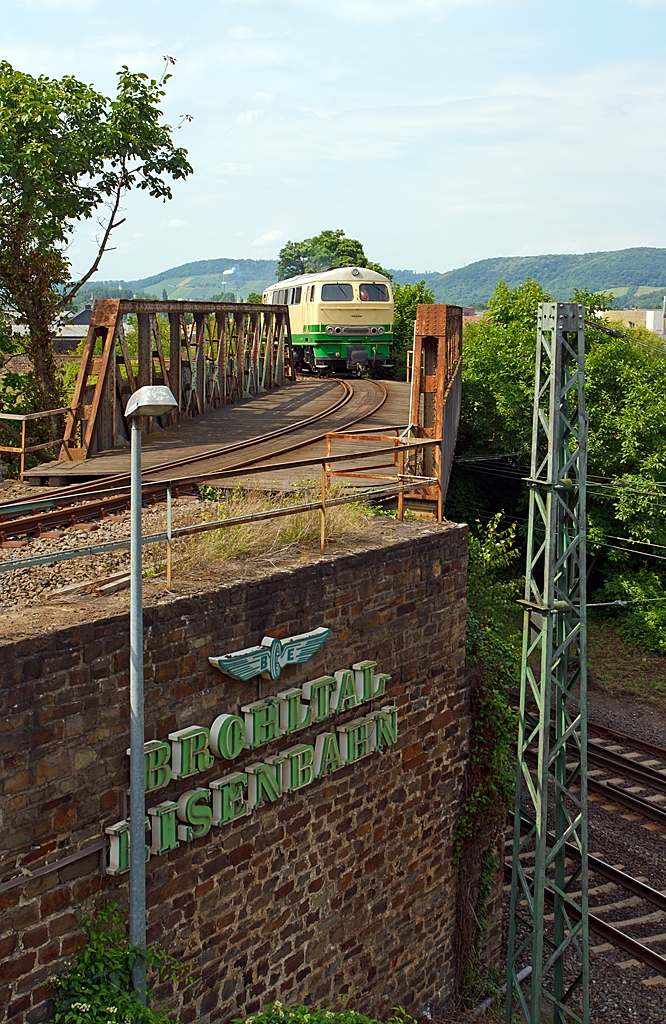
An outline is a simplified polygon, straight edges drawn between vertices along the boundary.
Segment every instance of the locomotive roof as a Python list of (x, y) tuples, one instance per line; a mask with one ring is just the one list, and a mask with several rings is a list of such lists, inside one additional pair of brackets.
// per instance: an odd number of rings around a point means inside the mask
[(342, 282), (367, 281), (376, 281), (390, 284), (390, 280), (386, 276), (367, 268), (345, 266), (309, 274), (299, 275), (288, 279), (284, 279), (268, 287), (265, 291), (287, 286), (295, 286), (322, 281), (335, 283)]

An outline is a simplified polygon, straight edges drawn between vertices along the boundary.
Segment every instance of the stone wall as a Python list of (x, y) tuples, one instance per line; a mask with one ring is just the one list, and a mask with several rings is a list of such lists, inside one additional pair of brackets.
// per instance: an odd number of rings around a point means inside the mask
[[(343, 555), (148, 608), (145, 617), (146, 740), (167, 740), (168, 734), (194, 724), (209, 726), (220, 713), (237, 713), (245, 704), (372, 658), (390, 678), (383, 697), (253, 751), (245, 749), (233, 762), (223, 761), (148, 796), (147, 804), (177, 799), (185, 792), (299, 743), (314, 744), (316, 735), (387, 705), (397, 707), (398, 741), (229, 822), (146, 863), (150, 942), (158, 941), (189, 963), (195, 984), (177, 992), (159, 991), (180, 1022), (223, 1022), (276, 999), (335, 1005), (338, 994), (355, 992), (357, 1008), (380, 1016), (399, 1004), (415, 1012), (446, 997), (452, 985), (456, 887), (451, 838), (467, 764), (468, 699), (464, 668), (467, 528), (451, 525), (413, 529), (407, 527), (361, 553)], [(50, 1018), (49, 978), (80, 945), (82, 903), (105, 887), (124, 903), (128, 875), (112, 878), (100, 872), (100, 836), (125, 816), (128, 773), (128, 621), (125, 614), (0, 647), (0, 784), (2, 795), (0, 899), (0, 1020), (31, 1024)], [(244, 683), (221, 674), (207, 659), (259, 643), (264, 635), (286, 638), (324, 625), (332, 634), (309, 663), (286, 668), (277, 683), (254, 678)], [(63, 859), (90, 845), (93, 852), (62, 865)], [(56, 860), (61, 866), (31, 878), (30, 873)]]

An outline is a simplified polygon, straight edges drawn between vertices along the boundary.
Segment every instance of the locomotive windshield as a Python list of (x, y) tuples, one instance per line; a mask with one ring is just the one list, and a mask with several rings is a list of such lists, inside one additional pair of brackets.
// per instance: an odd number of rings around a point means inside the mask
[(361, 284), (359, 288), (359, 297), (361, 301), (384, 302), (389, 301), (389, 293), (386, 285), (377, 283), (369, 283), (365, 284)]
[(353, 297), (353, 290), (351, 284), (324, 284), (322, 287), (322, 301), (352, 301)]

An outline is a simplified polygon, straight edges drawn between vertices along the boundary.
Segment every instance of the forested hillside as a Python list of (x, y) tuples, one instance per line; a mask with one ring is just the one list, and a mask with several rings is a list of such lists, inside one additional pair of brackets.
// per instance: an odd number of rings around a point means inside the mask
[[(561, 301), (577, 288), (593, 291), (612, 291), (616, 296), (615, 307), (636, 306), (654, 309), (661, 306), (666, 289), (666, 249), (638, 247), (624, 250), (591, 253), (491, 258), (443, 273), (431, 271), (391, 270), (395, 283), (414, 284), (424, 279), (434, 294), (436, 301), (483, 307), (488, 303), (499, 279), (516, 288), (529, 277)], [(249, 292), (261, 292), (276, 279), (277, 261), (221, 258), (188, 263), (145, 278), (131, 281), (101, 281), (87, 288), (82, 298), (131, 292), (152, 294), (157, 298), (187, 299), (208, 299), (223, 292), (232, 292), (245, 298)]]
[(95, 297), (99, 297), (101, 291), (111, 296), (118, 294), (119, 288), (126, 292), (152, 294), (155, 298), (162, 299), (164, 291), (169, 299), (188, 300), (207, 299), (224, 292), (232, 292), (244, 299), (251, 292), (261, 292), (271, 283), (275, 282), (276, 260), (262, 260), (221, 258), (216, 259), (196, 261), (165, 270), (150, 277), (136, 280), (110, 280), (98, 282), (84, 290), (87, 302), (91, 293)]
[(512, 287), (520, 286), (529, 276), (559, 300), (564, 300), (576, 289), (588, 289), (593, 292), (612, 291), (616, 298), (615, 307), (636, 306), (644, 308), (661, 307), (666, 288), (666, 249), (641, 247), (615, 251), (580, 254), (547, 255), (520, 257), (500, 257), (481, 261), (441, 274), (433, 273), (421, 274), (410, 271), (392, 271), (395, 280), (401, 283), (417, 281), (424, 278), (435, 295), (435, 301), (456, 303), (473, 306), (486, 306), (499, 280), (504, 280)]

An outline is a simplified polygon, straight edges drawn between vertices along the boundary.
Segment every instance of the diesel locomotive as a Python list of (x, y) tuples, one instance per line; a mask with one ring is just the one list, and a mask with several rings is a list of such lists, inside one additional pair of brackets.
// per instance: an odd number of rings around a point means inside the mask
[(360, 375), (373, 364), (389, 364), (392, 338), (394, 305), (390, 279), (377, 272), (360, 267), (342, 267), (285, 279), (263, 291), (263, 303), (288, 304), (294, 356), (297, 368), (324, 375), (352, 371)]

